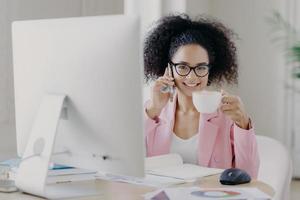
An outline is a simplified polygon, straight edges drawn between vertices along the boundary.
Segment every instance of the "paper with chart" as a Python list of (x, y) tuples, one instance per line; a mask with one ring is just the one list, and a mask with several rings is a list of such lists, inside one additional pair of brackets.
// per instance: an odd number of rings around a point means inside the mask
[(256, 188), (237, 188), (233, 187), (231, 188), (210, 188), (190, 187), (180, 187), (176, 188), (167, 188), (158, 190), (144, 195), (145, 200), (183, 200), (181, 199), (190, 200), (210, 200), (214, 199), (223, 200), (271, 200), (271, 197), (263, 192)]

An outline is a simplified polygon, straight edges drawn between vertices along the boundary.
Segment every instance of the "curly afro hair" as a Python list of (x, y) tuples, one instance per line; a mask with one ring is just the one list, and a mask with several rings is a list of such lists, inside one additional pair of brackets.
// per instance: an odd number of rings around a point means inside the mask
[(208, 84), (215, 84), (219, 85), (223, 82), (226, 82), (230, 84), (237, 84), (238, 70), (235, 45), (231, 39), (234, 34), (232, 31), (216, 20), (201, 16), (194, 21), (190, 19), (188, 15), (184, 14), (172, 15), (164, 17), (157, 21), (156, 26), (147, 34), (144, 44), (144, 72), (146, 80), (147, 81), (155, 79), (163, 75), (168, 63), (180, 46), (191, 44), (198, 44), (206, 50), (208, 54), (210, 66), (209, 80)]

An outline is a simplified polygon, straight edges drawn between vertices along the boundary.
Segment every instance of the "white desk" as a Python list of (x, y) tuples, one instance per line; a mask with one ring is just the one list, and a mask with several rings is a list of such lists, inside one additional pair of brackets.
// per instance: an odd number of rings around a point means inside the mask
[[(148, 192), (155, 190), (155, 188), (125, 183), (114, 182), (101, 180), (96, 180), (96, 184), (99, 189), (103, 191), (103, 194), (99, 196), (80, 198), (76, 198), (82, 200), (142, 200), (143, 196), (142, 195)], [(260, 181), (255, 181), (255, 180), (250, 183), (236, 186), (225, 186), (220, 184), (218, 180), (219, 174), (214, 176), (206, 177), (194, 183), (183, 184), (186, 186), (200, 186), (204, 188), (230, 187), (253, 187), (257, 188), (273, 197), (274, 195), (274, 190), (268, 185)], [(41, 199), (43, 198), (36, 197), (18, 192), (16, 193), (0, 193), (0, 199), (7, 200), (34, 200)], [(93, 181), (85, 181), (86, 184), (93, 184)], [(182, 184), (178, 186), (183, 186)], [(77, 184), (76, 183), (71, 184)]]

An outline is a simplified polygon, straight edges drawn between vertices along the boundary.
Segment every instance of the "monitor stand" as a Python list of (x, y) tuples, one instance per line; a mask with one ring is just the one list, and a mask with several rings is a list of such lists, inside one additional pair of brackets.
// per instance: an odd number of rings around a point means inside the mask
[(101, 191), (100, 188), (96, 188), (96, 183), (89, 186), (85, 185), (65, 183), (61, 184), (47, 184), (48, 170), (51, 157), (53, 155), (53, 150), (55, 142), (58, 124), (64, 109), (66, 100), (66, 95), (48, 94), (44, 96), (32, 127), (29, 139), (22, 158), (22, 161), (19, 167), (15, 182), (17, 187), (22, 191), (38, 196), (45, 197), (51, 199), (73, 198), (78, 197), (94, 195), (100, 195)]

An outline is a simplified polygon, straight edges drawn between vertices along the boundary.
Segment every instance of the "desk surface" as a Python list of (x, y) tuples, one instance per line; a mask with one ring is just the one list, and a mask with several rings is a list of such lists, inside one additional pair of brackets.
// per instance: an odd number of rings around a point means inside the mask
[[(96, 187), (103, 191), (103, 194), (99, 196), (95, 196), (91, 197), (91, 196), (83, 198), (75, 198), (81, 200), (137, 200), (143, 200), (143, 194), (156, 190), (156, 188), (125, 183), (107, 181), (103, 180), (97, 180), (95, 181), (85, 181), (84, 183), (87, 185), (96, 183)], [(218, 180), (219, 174), (214, 176), (210, 176), (202, 179), (193, 183), (183, 184), (178, 186), (199, 186), (203, 188), (207, 188), (230, 187), (236, 187), (234, 186), (225, 186), (220, 184)], [(37, 200), (42, 198), (40, 198), (18, 192), (16, 193), (0, 193), (0, 199), (11, 200)], [(250, 183), (236, 186), (239, 187), (253, 187), (257, 188), (273, 197), (274, 195), (274, 190), (268, 185), (260, 181), (255, 180)], [(71, 184), (77, 184), (75, 182)]]

